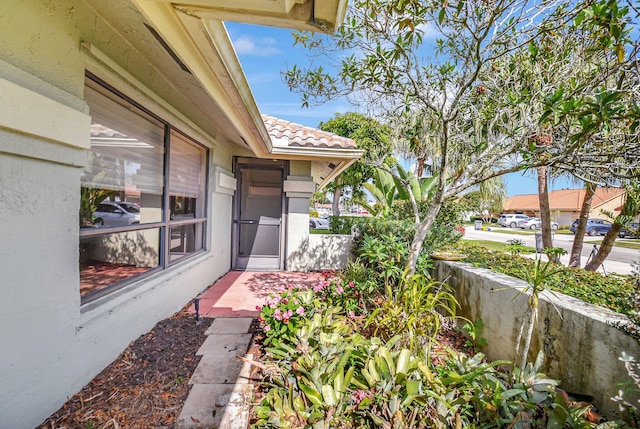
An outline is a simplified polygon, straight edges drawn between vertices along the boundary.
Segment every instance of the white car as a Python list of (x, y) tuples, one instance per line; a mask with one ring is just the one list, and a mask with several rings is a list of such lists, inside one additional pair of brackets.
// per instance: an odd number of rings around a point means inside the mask
[(517, 227), (519, 222), (528, 220), (530, 217), (526, 215), (520, 214), (502, 214), (498, 219), (498, 224), (504, 227), (509, 227), (513, 228)]
[[(542, 220), (538, 217), (534, 217), (527, 220), (520, 221), (517, 226), (522, 229), (537, 229), (541, 228), (541, 224)], [(551, 222), (551, 229), (553, 230), (557, 230), (559, 229), (559, 225), (555, 222)]]
[(94, 213), (94, 225), (98, 226), (126, 226), (140, 223), (140, 210), (139, 205), (129, 202), (118, 202), (102, 201)]
[(311, 229), (315, 229), (328, 230), (330, 229), (329, 222), (330, 221), (326, 218), (320, 218), (310, 217), (309, 220), (309, 226)]

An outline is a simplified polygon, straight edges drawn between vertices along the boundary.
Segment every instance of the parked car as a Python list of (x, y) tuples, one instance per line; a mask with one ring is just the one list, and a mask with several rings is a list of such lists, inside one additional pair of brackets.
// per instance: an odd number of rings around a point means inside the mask
[(140, 223), (140, 210), (137, 204), (129, 202), (116, 202), (104, 201), (98, 205), (98, 209), (93, 213), (94, 217), (94, 225), (99, 226), (126, 226)]
[[(522, 229), (537, 229), (541, 228), (541, 224), (542, 222), (541, 218), (537, 217), (535, 217), (527, 220), (525, 220), (519, 221), (517, 226)], [(551, 229), (553, 230), (557, 230), (559, 229), (559, 225), (555, 222), (551, 222)]]
[(513, 228), (517, 227), (519, 221), (524, 221), (529, 219), (529, 216), (521, 214), (502, 214), (498, 219), (498, 224), (504, 227), (509, 227)]
[(640, 238), (639, 223), (637, 222), (632, 222), (634, 223), (630, 223), (627, 227), (621, 229), (619, 236), (621, 238)]
[[(587, 222), (586, 233), (591, 236), (604, 235), (609, 231), (612, 225), (612, 222), (603, 219), (595, 218), (589, 218)], [(570, 230), (575, 234), (577, 228), (578, 220), (577, 218), (571, 225)]]
[(327, 218), (320, 218), (310, 217), (309, 220), (309, 226), (311, 229), (330, 230), (329, 221)]

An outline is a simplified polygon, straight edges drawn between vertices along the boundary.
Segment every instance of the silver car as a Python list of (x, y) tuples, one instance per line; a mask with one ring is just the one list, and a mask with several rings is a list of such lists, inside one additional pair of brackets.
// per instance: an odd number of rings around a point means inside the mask
[(137, 204), (129, 202), (116, 202), (104, 201), (98, 205), (98, 209), (93, 213), (94, 217), (94, 225), (99, 226), (126, 226), (140, 223), (140, 210)]
[[(541, 224), (542, 222), (541, 218), (537, 217), (535, 217), (527, 220), (523, 220), (518, 222), (518, 227), (522, 229), (537, 229), (541, 228)], [(559, 225), (555, 222), (551, 222), (551, 229), (553, 230), (557, 230), (559, 229)]]

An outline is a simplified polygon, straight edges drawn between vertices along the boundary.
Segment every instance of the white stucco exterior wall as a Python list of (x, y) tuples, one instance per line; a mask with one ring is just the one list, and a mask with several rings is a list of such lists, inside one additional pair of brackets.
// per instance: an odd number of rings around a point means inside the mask
[[(3, 24), (0, 28), (0, 90), (3, 94), (0, 112), (0, 270), (2, 274), (0, 310), (0, 428), (32, 428), (40, 423), (119, 355), (130, 342), (153, 327), (156, 322), (174, 313), (228, 270), (230, 266), (231, 215), (232, 193), (216, 192), (212, 172), (216, 165), (230, 171), (233, 150), (200, 133), (197, 141), (210, 147), (207, 237), (208, 250), (198, 256), (125, 287), (116, 292), (81, 306), (79, 287), (79, 241), (78, 212), (80, 196), (80, 177), (89, 144), (90, 121), (86, 104), (82, 99), (86, 59), (81, 52), (78, 10), (87, 11), (82, 2), (55, 0), (47, 2), (27, 0), (4, 2), (0, 7)], [(146, 107), (163, 117), (163, 106), (156, 103)], [(121, 80), (114, 76), (111, 83), (117, 87)], [(165, 106), (179, 113), (182, 106)], [(109, 77), (109, 70), (102, 70), (104, 76)], [(140, 87), (138, 96), (147, 90)]]

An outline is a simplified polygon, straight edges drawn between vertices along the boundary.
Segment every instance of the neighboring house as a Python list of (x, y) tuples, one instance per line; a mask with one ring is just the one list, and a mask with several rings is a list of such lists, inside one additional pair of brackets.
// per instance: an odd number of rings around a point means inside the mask
[[(133, 340), (176, 311), (230, 269), (303, 270), (316, 267), (303, 250), (309, 248), (309, 200), (315, 190), (332, 179), (362, 154), (350, 139), (260, 115), (221, 19), (301, 29), (332, 31), (343, 19), (347, 2), (341, 0), (251, 1), (213, 0), (189, 2), (162, 0), (16, 0), (2, 2), (0, 34), (0, 271), (2, 275), (0, 309), (0, 427), (16, 429), (37, 426), (115, 358)], [(101, 223), (94, 214), (99, 201), (127, 202), (133, 213), (121, 222)], [(125, 214), (112, 204), (114, 218)]]
[[(569, 225), (579, 216), (584, 199), (585, 191), (584, 189), (577, 189), (557, 190), (549, 192), (549, 199), (551, 215), (552, 219), (560, 225)], [(624, 202), (625, 190), (618, 188), (598, 188), (596, 191), (592, 201), (589, 217), (602, 218), (607, 218), (600, 212), (603, 210), (611, 212), (618, 215)], [(505, 199), (503, 206), (503, 213), (522, 213), (534, 217), (540, 217), (539, 198), (538, 194), (527, 194), (523, 195), (518, 195)]]

